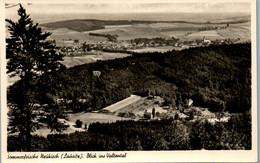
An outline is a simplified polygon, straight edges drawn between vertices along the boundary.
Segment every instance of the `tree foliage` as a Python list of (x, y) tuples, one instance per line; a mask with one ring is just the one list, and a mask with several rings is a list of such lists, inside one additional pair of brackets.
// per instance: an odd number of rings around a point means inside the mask
[[(30, 151), (31, 145), (31, 133), (40, 127), (41, 118), (46, 120), (47, 115), (46, 110), (52, 111), (54, 110), (49, 107), (54, 104), (54, 100), (48, 96), (57, 94), (58, 85), (55, 81), (61, 76), (57, 75), (66, 68), (59, 61), (63, 59), (63, 54), (56, 53), (54, 45), (46, 41), (47, 37), (51, 35), (51, 33), (43, 32), (41, 28), (31, 20), (30, 15), (26, 14), (25, 10), (21, 4), (18, 11), (19, 19), (17, 22), (7, 19), (6, 22), (9, 23), (8, 28), (10, 33), (10, 37), (6, 39), (7, 47), (6, 45), (7, 72), (11, 77), (16, 76), (20, 77), (20, 80), (12, 86), (10, 86), (7, 93), (7, 97), (9, 109), (9, 128), (10, 133), (18, 132), (21, 140), (25, 144), (21, 145), (21, 150), (26, 150)], [(65, 127), (61, 125), (60, 127)]]
[[(59, 94), (61, 97), (74, 100), (73, 105), (69, 107), (76, 112), (79, 111), (97, 110), (119, 101), (133, 94), (144, 96), (151, 95), (155, 95), (163, 97), (167, 106), (177, 107), (181, 110), (186, 107), (185, 101), (191, 98), (194, 102), (193, 105), (202, 107), (206, 107), (216, 112), (220, 111), (241, 112), (248, 111), (251, 107), (251, 43), (245, 43), (245, 44), (225, 45), (193, 48), (180, 51), (172, 51), (164, 53), (157, 53), (135, 54), (129, 57), (106, 61), (101, 61), (94, 63), (76, 66), (69, 69), (63, 74), (65, 80), (62, 89)], [(83, 106), (78, 102), (76, 98), (82, 98), (88, 101)], [(96, 77), (91, 74), (96, 70), (101, 71), (101, 77)]]
[(77, 119), (75, 123), (77, 128), (81, 128), (82, 126), (82, 121), (78, 119)]
[[(47, 138), (35, 136), (33, 144), (40, 142), (45, 142), (34, 148), (35, 151), (103, 151), (146, 150), (199, 150), (203, 149), (210, 150), (249, 150), (252, 148), (251, 137), (251, 120), (250, 113), (248, 112), (245, 114), (233, 114), (229, 122), (222, 122), (210, 123), (207, 121), (192, 121), (168, 119), (148, 121), (120, 121), (112, 123), (94, 123), (89, 125), (88, 131), (84, 132), (77, 132), (69, 134), (51, 134), (47, 136)], [(9, 151), (17, 151), (17, 145), (19, 142), (15, 136), (8, 137), (8, 147)]]

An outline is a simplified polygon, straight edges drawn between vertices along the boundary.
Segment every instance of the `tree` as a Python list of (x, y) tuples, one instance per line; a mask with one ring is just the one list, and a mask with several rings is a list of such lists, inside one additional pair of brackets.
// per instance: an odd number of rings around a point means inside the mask
[(77, 128), (81, 128), (82, 126), (82, 120), (81, 122), (78, 118), (75, 123)]
[(155, 117), (155, 108), (152, 109), (152, 115), (154, 119)]
[[(8, 128), (10, 133), (19, 133), (20, 141), (24, 143), (21, 146), (21, 150), (31, 151), (31, 133), (40, 127), (40, 121), (47, 117), (45, 111), (46, 107), (50, 112), (54, 111), (50, 107), (54, 102), (52, 98), (57, 92), (59, 85), (58, 83), (54, 82), (59, 76), (60, 72), (64, 70), (65, 66), (60, 63), (63, 57), (63, 54), (56, 53), (54, 45), (46, 41), (47, 37), (51, 35), (51, 33), (42, 31), (38, 24), (34, 24), (30, 17), (26, 14), (26, 11), (21, 4), (18, 10), (19, 19), (17, 23), (9, 19), (5, 19), (9, 24), (8, 29), (11, 37), (6, 39), (7, 46), (6, 47), (6, 58), (8, 59), (7, 66), (7, 73), (12, 77), (17, 76), (21, 79), (8, 89), (7, 96), (9, 111), (8, 115), (9, 117), (9, 124)], [(58, 118), (56, 118), (56, 119), (58, 123)]]
[(147, 110), (145, 110), (144, 114), (144, 118), (147, 119), (151, 119), (151, 113), (147, 112)]

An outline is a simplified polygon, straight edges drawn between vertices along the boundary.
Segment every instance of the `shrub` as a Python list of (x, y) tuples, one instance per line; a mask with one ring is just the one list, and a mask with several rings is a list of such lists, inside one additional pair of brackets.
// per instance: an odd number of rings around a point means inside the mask
[(145, 113), (144, 114), (144, 118), (147, 119), (151, 119), (151, 113), (147, 112)]
[(82, 121), (80, 121), (79, 119), (75, 121), (77, 122), (75, 123), (77, 128), (81, 128), (82, 126)]

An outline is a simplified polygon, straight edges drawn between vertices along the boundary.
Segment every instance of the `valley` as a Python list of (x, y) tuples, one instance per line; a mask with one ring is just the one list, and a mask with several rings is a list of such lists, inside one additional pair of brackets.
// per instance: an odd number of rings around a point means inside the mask
[[(30, 150), (35, 151), (80, 151), (171, 150), (239, 150), (252, 149), (251, 136), (252, 90), (251, 86), (252, 80), (251, 19), (249, 15), (231, 17), (219, 14), (215, 19), (213, 14), (206, 14), (197, 19), (195, 15), (190, 15), (191, 19), (173, 19), (176, 14), (171, 13), (166, 21), (162, 18), (155, 20), (149, 18), (141, 20), (128, 18), (120, 19), (97, 19), (87, 18), (60, 20), (38, 24), (43, 32), (50, 32), (50, 36), (37, 45), (46, 44), (51, 51), (45, 54), (46, 49), (42, 48), (37, 51), (32, 50), (28, 53), (31, 58), (23, 58), (19, 60), (30, 68), (29, 74), (36, 74), (31, 78), (23, 77), (23, 72), (16, 71), (22, 80), (18, 76), (8, 77), (7, 97), (10, 123), (8, 137), (8, 151)], [(31, 47), (19, 46), (26, 54)], [(21, 140), (26, 140), (30, 141), (28, 148)], [(11, 51), (6, 61), (12, 61)], [(15, 71), (12, 67), (8, 67), (11, 71)], [(28, 65), (31, 61), (35, 66)], [(10, 38), (10, 33), (5, 35)], [(23, 135), (26, 130), (28, 135)], [(10, 43), (20, 42), (16, 40)]]

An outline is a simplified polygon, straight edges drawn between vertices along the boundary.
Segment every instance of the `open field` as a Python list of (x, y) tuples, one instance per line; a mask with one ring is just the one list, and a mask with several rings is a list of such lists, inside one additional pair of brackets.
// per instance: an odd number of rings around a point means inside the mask
[(198, 30), (204, 28), (225, 27), (227, 24), (214, 24), (192, 23), (165, 23), (159, 22), (157, 23), (130, 24), (114, 25), (108, 25), (103, 29), (98, 29), (81, 32), (65, 28), (57, 28), (50, 30), (51, 29), (46, 30), (52, 32), (50, 38), (56, 40), (56, 44), (59, 46), (65, 46), (67, 43), (64, 42), (64, 40), (79, 40), (79, 44), (85, 42), (91, 44), (108, 40), (104, 37), (90, 36), (89, 33), (99, 33), (104, 34), (117, 35), (117, 41), (136, 39), (134, 38), (152, 38), (161, 37), (167, 39), (171, 37), (179, 38), (185, 40), (201, 39), (205, 36), (212, 40), (217, 39), (234, 39), (232, 38), (250, 39), (250, 23), (240, 23), (230, 24), (228, 28), (222, 29), (200, 31)]
[[(193, 30), (196, 28), (190, 27), (190, 30), (188, 27), (182, 28), (164, 28), (161, 32), (162, 34), (181, 39), (182, 40), (190, 40), (203, 39), (204, 35), (207, 39), (213, 40), (218, 39), (234, 39), (241, 38), (239, 39), (249, 40), (251, 37), (250, 23), (240, 23), (236, 24), (230, 24), (229, 28), (212, 30), (199, 31)], [(206, 24), (205, 27), (207, 27)]]
[(148, 25), (146, 24), (135, 24), (137, 25), (121, 26), (116, 26), (104, 29), (101, 29), (92, 31), (84, 32), (86, 34), (93, 32), (96, 33), (108, 34), (113, 35), (118, 35), (117, 40), (121, 41), (122, 40), (129, 40), (137, 38), (151, 38), (160, 37), (167, 38), (169, 37), (157, 31)]
[[(78, 112), (80, 113), (72, 113), (68, 114), (69, 120), (60, 119), (60, 121), (64, 121), (66, 125), (70, 125), (69, 126), (65, 131), (61, 132), (67, 134), (72, 133), (76, 131), (86, 131), (86, 129), (84, 129), (86, 123), (87, 126), (92, 123), (98, 122), (103, 123), (108, 123), (115, 122), (119, 120), (130, 120), (130, 118), (127, 118), (119, 117), (115, 115), (104, 114), (102, 113)], [(51, 134), (51, 130), (46, 127), (45, 127), (36, 131), (34, 134), (37, 134), (42, 136), (47, 137), (48, 134)], [(79, 128), (75, 127), (75, 123), (78, 118), (81, 122), (82, 120), (82, 128)]]
[(100, 113), (91, 113), (79, 112), (81, 113), (77, 113), (69, 114), (69, 119), (71, 123), (72, 121), (75, 125), (76, 120), (78, 119), (82, 121), (84, 125), (85, 124), (90, 125), (88, 124), (98, 122), (102, 123), (106, 123), (113, 122), (120, 120), (130, 120), (129, 118), (125, 118), (119, 117), (115, 115), (112, 115)]
[(178, 26), (178, 23), (152, 23), (148, 25), (150, 26), (150, 27), (155, 29), (158, 30), (166, 28), (172, 28)]
[(220, 39), (224, 39), (224, 37), (220, 36), (218, 32), (215, 30), (212, 30), (208, 31), (202, 31), (193, 33), (186, 36), (185, 38), (189, 40), (202, 39), (204, 37), (207, 39), (213, 40)]
[(150, 98), (148, 97), (144, 97), (140, 98), (139, 96), (139, 99), (123, 107), (114, 111), (114, 115), (115, 113), (116, 115), (120, 113), (130, 112), (133, 113), (139, 117), (141, 117), (143, 116), (145, 111), (152, 113), (152, 110), (155, 109), (155, 112), (164, 113), (165, 113), (168, 111), (164, 109), (161, 106), (164, 101), (161, 97), (154, 97)]
[(91, 35), (85, 34), (81, 32), (76, 31), (65, 28), (57, 28), (59, 29), (47, 30), (47, 31), (52, 33), (52, 36), (51, 34), (50, 39), (56, 40), (57, 47), (58, 46), (65, 46), (69, 44), (63, 41), (66, 40), (70, 40), (74, 41), (75, 40), (79, 40), (80, 43), (85, 43), (83, 42), (90, 43), (90, 44), (102, 41), (106, 41), (107, 39), (103, 37), (89, 36)]
[(202, 31), (190, 34), (191, 35), (187, 35), (190, 37), (194, 37), (198, 36), (203, 37), (201, 36), (210, 37), (218, 37), (219, 36), (216, 30), (213, 30), (209, 31)]
[(104, 37), (100, 37), (94, 36), (89, 35), (89, 33), (100, 33), (104, 34), (117, 35), (117, 40), (121, 41), (122, 40), (129, 40), (137, 38), (153, 38), (158, 37), (169, 38), (169, 36), (165, 35), (162, 33), (158, 32), (154, 29), (145, 24), (143, 25), (139, 25), (119, 26), (115, 26), (108, 28), (103, 29), (93, 30), (86, 32), (82, 32), (74, 31), (69, 29), (61, 28), (50, 30), (46, 30), (53, 33), (50, 37), (51, 39), (56, 40), (56, 44), (59, 46), (65, 46), (68, 44), (63, 41), (66, 40), (79, 40), (79, 43), (83, 43), (86, 42), (87, 44), (91, 44), (108, 40)]
[(163, 33), (163, 34), (168, 36), (171, 37), (178, 38), (182, 40), (183, 40), (183, 39), (187, 34), (188, 36), (188, 32), (186, 31), (168, 31), (164, 32), (160, 32)]
[(231, 39), (239, 37), (243, 39), (250, 39), (250, 23), (244, 23), (230, 24), (229, 28), (214, 30), (210, 30), (200, 31), (198, 30), (204, 28), (225, 27), (227, 24), (203, 24), (181, 23), (153, 23), (151, 24), (143, 24), (124, 26), (113, 26), (106, 29), (97, 30), (94, 32), (115, 35), (119, 35), (118, 40), (128, 40), (136, 38), (153, 38), (157, 37), (168, 38), (172, 37), (179, 38), (185, 40), (203, 39), (204, 35), (207, 39), (215, 40), (216, 39), (226, 39), (231, 38)]
[(110, 112), (115, 112), (122, 108), (127, 106), (131, 104), (140, 100), (141, 100), (141, 97), (140, 96), (132, 95), (131, 96), (123, 100), (109, 106), (103, 109), (104, 110), (106, 110)]
[(202, 24), (186, 23), (163, 23), (165, 24), (159, 23), (153, 23), (155, 24), (150, 24), (150, 26), (158, 31), (164, 32), (171, 31), (186, 31), (188, 32), (197, 31), (201, 28), (209, 27), (220, 26), (225, 26), (222, 24), (217, 25), (213, 24)]
[(122, 58), (125, 57), (130, 56), (130, 54), (122, 53), (111, 53), (105, 52), (101, 52), (96, 55), (86, 55), (80, 56), (68, 57), (64, 57), (64, 60), (60, 63), (63, 63), (67, 68), (72, 67), (78, 65), (89, 63), (96, 62), (98, 60), (106, 60), (118, 58)]
[(66, 28), (71, 29), (77, 31), (88, 31), (98, 29), (103, 29), (109, 26), (117, 26), (126, 25), (124, 26), (139, 24), (143, 24), (148, 23), (146, 24), (159, 23), (175, 23), (192, 24), (190, 23), (197, 24), (205, 24), (203, 23), (212, 24), (231, 23), (233, 24), (241, 22), (246, 22), (250, 21), (250, 14), (234, 13), (224, 13), (218, 14), (214, 13), (210, 14), (196, 13), (157, 13), (159, 14), (151, 13), (147, 13), (143, 14), (139, 13), (129, 13), (127, 14), (93, 14), (95, 15), (90, 14), (76, 15), (70, 14), (65, 16), (64, 14), (60, 15), (59, 14), (53, 15), (49, 15), (48, 17), (44, 17), (44, 20), (41, 20), (41, 22), (46, 22), (41, 24), (43, 26), (49, 28)]
[(168, 111), (164, 109), (161, 106), (164, 101), (161, 97), (153, 96), (155, 97), (143, 97), (135, 95), (131, 95), (131, 96), (125, 99), (118, 102), (107, 107), (102, 109), (103, 110), (109, 111), (111, 113), (115, 115), (117, 115), (120, 113), (134, 113), (138, 118), (143, 117), (145, 111), (152, 113), (152, 110), (155, 109), (155, 112), (164, 113), (165, 113)]
[(107, 29), (111, 29), (112, 27), (112, 29), (122, 27), (131, 27), (133, 25), (130, 24), (128, 25), (108, 25), (104, 26), (106, 30)]
[(250, 23), (241, 23), (239, 24), (231, 24), (229, 28), (221, 30), (219, 30), (217, 31), (220, 36), (227, 38), (234, 39), (238, 38), (243, 39), (250, 39), (251, 37), (251, 32), (250, 25), (251, 27)]

